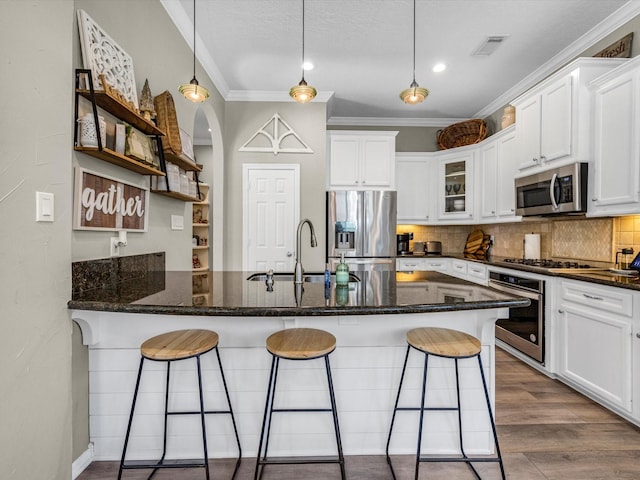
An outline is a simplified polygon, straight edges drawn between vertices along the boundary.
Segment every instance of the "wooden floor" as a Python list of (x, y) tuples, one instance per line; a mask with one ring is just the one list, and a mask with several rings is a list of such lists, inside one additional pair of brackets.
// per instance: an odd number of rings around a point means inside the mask
[[(559, 382), (550, 379), (497, 348), (496, 365), (496, 416), (498, 431), (507, 477), (514, 480), (583, 480), (640, 479), (640, 430)], [(340, 478), (337, 465), (273, 466), (266, 467), (262, 480), (323, 480)], [(349, 480), (391, 480), (392, 476), (383, 456), (346, 456), (347, 476)], [(466, 465), (435, 464), (421, 464), (420, 479), (439, 480), (474, 479)], [(94, 462), (77, 480), (104, 480), (117, 478), (118, 462)], [(202, 469), (159, 471), (153, 478), (159, 480), (198, 480), (206, 478)], [(393, 459), (398, 480), (413, 479), (414, 458), (404, 456)], [(216, 480), (227, 480), (231, 476), (233, 461), (211, 461), (211, 477)], [(255, 460), (244, 458), (236, 480), (249, 480), (253, 478)], [(477, 466), (484, 480), (500, 478), (497, 466), (492, 463)], [(146, 478), (148, 471), (126, 471), (122, 479), (135, 480)]]

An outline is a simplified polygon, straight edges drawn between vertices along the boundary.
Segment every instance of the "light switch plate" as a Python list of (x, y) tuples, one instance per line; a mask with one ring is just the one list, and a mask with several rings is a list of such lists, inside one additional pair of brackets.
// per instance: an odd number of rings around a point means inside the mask
[(54, 193), (36, 192), (36, 222), (54, 222)]
[(184, 230), (184, 216), (176, 215), (171, 215), (171, 229), (174, 230)]

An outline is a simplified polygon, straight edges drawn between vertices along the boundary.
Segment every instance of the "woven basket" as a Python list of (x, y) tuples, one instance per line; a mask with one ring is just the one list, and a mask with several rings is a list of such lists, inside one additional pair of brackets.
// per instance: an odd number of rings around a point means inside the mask
[(487, 129), (486, 122), (481, 119), (472, 119), (451, 125), (437, 132), (437, 141), (440, 149), (443, 150), (478, 143), (486, 138), (487, 134)]
[(163, 140), (163, 151), (178, 155), (182, 155), (182, 147), (180, 134), (174, 102), (170, 92), (166, 91), (153, 98), (156, 111), (158, 128), (164, 131), (166, 136)]

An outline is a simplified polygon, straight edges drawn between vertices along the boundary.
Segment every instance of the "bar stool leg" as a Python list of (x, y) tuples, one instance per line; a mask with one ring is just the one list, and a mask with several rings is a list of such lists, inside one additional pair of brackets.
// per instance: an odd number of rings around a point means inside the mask
[(206, 479), (209, 480), (210, 478), (206, 433), (204, 400), (203, 395), (202, 381), (201, 368), (200, 355), (197, 355), (196, 358), (197, 365), (198, 385), (199, 389), (200, 411), (201, 423), (203, 442), (204, 460), (204, 464), (206, 475)]
[[(256, 462), (256, 466), (254, 474), (254, 480), (258, 480), (259, 476), (261, 479), (262, 473), (261, 460), (266, 459), (266, 454), (268, 446), (268, 435), (270, 428), (273, 405), (272, 404), (275, 391), (275, 378), (277, 374), (278, 357), (273, 356), (265, 405), (264, 417), (263, 419), (259, 445)], [(265, 442), (265, 432), (266, 434), (266, 442), (264, 456), (262, 453), (262, 447)]]
[(242, 455), (242, 451), (239, 436), (235, 419), (233, 412), (229, 393), (219, 352), (218, 348), (216, 345), (215, 350), (217, 357), (218, 363), (228, 405), (234, 431), (236, 439), (238, 450), (238, 459), (236, 463), (234, 471), (231, 478), (233, 480), (236, 475), (241, 462)]
[[(455, 368), (456, 394), (457, 403), (458, 425), (459, 443), (459, 447), (463, 458), (467, 459), (468, 457), (464, 449), (463, 437), (462, 428), (462, 421), (460, 393), (459, 376), (459, 369), (458, 358), (454, 358)], [(472, 472), (476, 478), (476, 479), (480, 480), (481, 478), (474, 466), (470, 461), (465, 463)]]
[(411, 346), (407, 346), (407, 348), (405, 356), (400, 380), (398, 391), (396, 398), (388, 437), (386, 447), (386, 458), (387, 462), (390, 467), (393, 479), (396, 480), (395, 472), (394, 472), (390, 457), (389, 452), (390, 443), (398, 406), (405, 374), (407, 364), (410, 350)]
[(490, 418), (494, 439), (496, 449), (496, 453), (501, 473), (502, 480), (506, 480), (506, 478), (500, 449), (494, 417), (492, 411), (488, 390), (483, 368), (482, 361), (480, 355), (477, 356), (482, 380), (487, 407)]
[(125, 460), (126, 453), (128, 445), (129, 437), (131, 429), (133, 417), (136, 404), (144, 361), (144, 357), (141, 357), (138, 372), (130, 414), (126, 433), (124, 442), (123, 451), (119, 468), (118, 475), (117, 479), (120, 480), (122, 475), (123, 467)]
[(342, 448), (340, 431), (339, 426), (337, 411), (331, 372), (330, 367), (329, 356), (325, 354), (325, 364), (327, 375), (330, 399), (335, 432), (338, 452), (338, 456), (342, 480), (345, 480), (346, 476), (345, 472), (344, 459)]
[(423, 373), (422, 391), (421, 398), (421, 405), (419, 419), (419, 427), (417, 447), (416, 463), (415, 474), (415, 480), (418, 480), (419, 474), (419, 469), (421, 452), (421, 448), (423, 425), (423, 421), (425, 408), (426, 390), (427, 377), (428, 367), (428, 361), (429, 355), (425, 353), (425, 357)]

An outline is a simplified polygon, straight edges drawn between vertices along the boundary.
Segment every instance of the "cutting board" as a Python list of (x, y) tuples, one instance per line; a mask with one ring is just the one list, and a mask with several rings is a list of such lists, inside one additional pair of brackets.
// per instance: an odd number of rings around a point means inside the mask
[(481, 248), (484, 238), (484, 232), (481, 230), (475, 230), (468, 235), (464, 250), (464, 253), (474, 253)]

